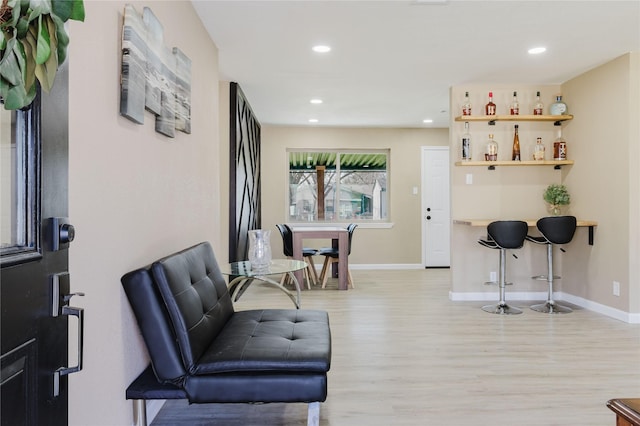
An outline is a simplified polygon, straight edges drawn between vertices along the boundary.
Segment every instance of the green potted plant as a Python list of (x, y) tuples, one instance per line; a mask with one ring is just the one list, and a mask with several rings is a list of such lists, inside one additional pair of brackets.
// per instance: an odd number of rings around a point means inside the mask
[(570, 195), (565, 185), (559, 184), (550, 184), (546, 189), (543, 194), (543, 198), (548, 205), (549, 212), (553, 215), (560, 215), (565, 213), (567, 208), (570, 203)]
[(29, 105), (36, 95), (37, 81), (47, 93), (52, 87), (59, 65), (65, 61), (69, 38), (64, 25), (69, 19), (83, 21), (85, 14), (83, 0), (2, 0), (0, 6), (0, 95), (7, 110), (19, 109)]

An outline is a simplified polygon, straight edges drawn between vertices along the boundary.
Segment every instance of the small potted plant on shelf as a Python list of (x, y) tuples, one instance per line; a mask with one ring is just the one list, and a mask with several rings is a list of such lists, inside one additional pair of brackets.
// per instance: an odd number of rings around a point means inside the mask
[(546, 189), (543, 195), (543, 198), (548, 205), (549, 213), (553, 215), (560, 215), (565, 214), (570, 203), (570, 195), (565, 185), (559, 184), (551, 184)]

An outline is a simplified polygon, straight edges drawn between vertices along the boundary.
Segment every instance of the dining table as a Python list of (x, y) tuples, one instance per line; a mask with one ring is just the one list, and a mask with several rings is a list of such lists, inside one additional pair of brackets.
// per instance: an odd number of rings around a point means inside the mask
[[(290, 225), (293, 237), (293, 258), (297, 260), (303, 260), (303, 241), (306, 239), (332, 239), (332, 247), (338, 248), (338, 264), (337, 268), (338, 286), (338, 290), (347, 290), (348, 286), (348, 232), (346, 228), (335, 226), (302, 226)], [(302, 282), (302, 271), (296, 271), (295, 274), (298, 280)]]

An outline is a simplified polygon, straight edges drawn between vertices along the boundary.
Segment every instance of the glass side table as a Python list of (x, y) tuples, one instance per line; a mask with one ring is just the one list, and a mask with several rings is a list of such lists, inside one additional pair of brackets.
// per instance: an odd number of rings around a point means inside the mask
[[(253, 270), (249, 261), (243, 261), (230, 263), (226, 265), (221, 265), (221, 270), (222, 274), (230, 276), (236, 276), (228, 283), (229, 292), (233, 301), (237, 301), (255, 279), (277, 288), (285, 293), (293, 302), (298, 310), (300, 307), (300, 285), (294, 273), (307, 267), (306, 262), (297, 260), (285, 259), (273, 259), (267, 269)], [(296, 296), (280, 283), (268, 277), (270, 275), (281, 275), (286, 273), (292, 280), (296, 289)]]

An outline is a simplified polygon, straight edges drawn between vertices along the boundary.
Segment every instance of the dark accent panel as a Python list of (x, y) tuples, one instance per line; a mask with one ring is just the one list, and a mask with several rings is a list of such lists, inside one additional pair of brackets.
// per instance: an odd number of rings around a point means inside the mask
[(233, 262), (247, 259), (248, 245), (248, 231), (252, 229), (259, 229), (261, 225), (261, 195), (260, 172), (260, 143), (261, 127), (238, 83), (230, 82), (230, 195), (229, 225), (229, 261)]

